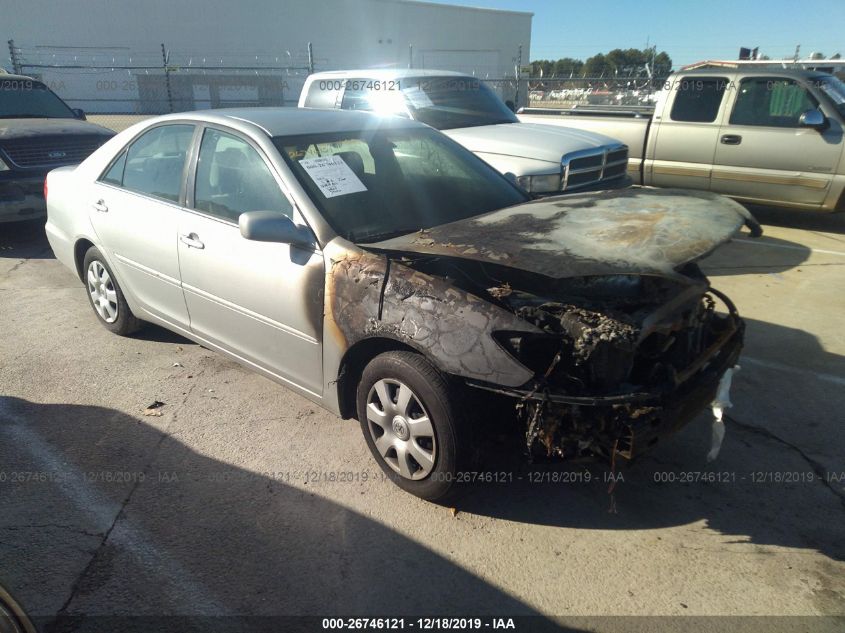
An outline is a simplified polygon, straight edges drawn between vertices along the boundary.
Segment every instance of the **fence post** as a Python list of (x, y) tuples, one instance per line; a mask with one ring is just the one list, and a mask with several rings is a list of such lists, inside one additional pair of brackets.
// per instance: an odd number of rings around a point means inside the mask
[(308, 42), (307, 46), (308, 58), (308, 64), (309, 74), (314, 74), (314, 65), (313, 52), (312, 43)]
[(169, 111), (173, 113), (173, 104), (170, 80), (169, 61), (169, 55), (166, 51), (164, 43), (162, 43), (161, 48), (164, 72), (165, 72), (165, 77)]
[(20, 62), (18, 58), (17, 50), (14, 44), (14, 39), (8, 40), (8, 44), (10, 55), (10, 61), (11, 61), (14, 74), (22, 75)]

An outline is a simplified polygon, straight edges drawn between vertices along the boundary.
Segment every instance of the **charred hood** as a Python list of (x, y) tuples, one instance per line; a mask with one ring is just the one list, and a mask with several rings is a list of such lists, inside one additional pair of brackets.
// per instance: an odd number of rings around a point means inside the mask
[(744, 225), (750, 227), (752, 236), (761, 235), (760, 226), (746, 209), (736, 202), (716, 194), (674, 189), (629, 189), (558, 197), (531, 202), (372, 244), (367, 247), (382, 251), (452, 257), (513, 268), (554, 278), (562, 278), (622, 274), (649, 274), (673, 277), (682, 266), (705, 256), (727, 241)]

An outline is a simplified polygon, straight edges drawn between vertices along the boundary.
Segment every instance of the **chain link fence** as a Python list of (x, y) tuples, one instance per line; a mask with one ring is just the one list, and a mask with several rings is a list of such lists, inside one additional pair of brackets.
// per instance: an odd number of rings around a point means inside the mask
[[(13, 72), (34, 77), (47, 85), (72, 107), (82, 109), (92, 121), (119, 131), (146, 117), (173, 112), (230, 107), (265, 106), (296, 106), (305, 79), (312, 72), (328, 65), (328, 61), (315, 58), (312, 45), (300, 50), (281, 50), (277, 53), (207, 52), (172, 50), (164, 43), (145, 51), (136, 51), (125, 48), (33, 46), (19, 46), (9, 41), (9, 60)], [(491, 78), (490, 69), (463, 69), (487, 84), (504, 100), (515, 107), (566, 108), (582, 105), (618, 106), (651, 106), (664, 80), (644, 77), (517, 78)], [(414, 61), (447, 65), (448, 59), (430, 60), (426, 58)]]
[(92, 121), (120, 130), (146, 117), (173, 112), (229, 107), (260, 106), (296, 106), (304, 79), (316, 68), (311, 46), (304, 50), (284, 50), (277, 54), (253, 54), (226, 52), (206, 53), (172, 50), (162, 43), (157, 50), (133, 51), (121, 47), (109, 48), (38, 46), (21, 47), (9, 41), (10, 62), (13, 72), (33, 77), (43, 82), (73, 108), (81, 108)]

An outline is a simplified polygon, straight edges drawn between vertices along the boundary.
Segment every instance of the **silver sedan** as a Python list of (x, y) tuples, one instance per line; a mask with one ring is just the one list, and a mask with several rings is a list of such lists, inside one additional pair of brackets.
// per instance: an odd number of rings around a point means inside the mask
[(440, 499), (463, 478), (474, 441), (491, 429), (490, 410), (516, 434), (524, 451), (540, 457), (629, 459), (705, 407), (741, 349), (743, 324), (729, 300), (712, 288), (694, 263), (753, 220), (741, 206), (716, 196), (670, 191), (620, 191), (532, 201), (528, 194), (465, 149), (429, 127), (404, 119), (352, 112), (264, 108), (174, 114), (145, 121), (117, 135), (76, 168), (54, 169), (47, 179), (48, 237), (56, 256), (84, 283), (96, 317), (111, 332), (126, 336), (151, 321), (227, 355), (302, 394), (344, 418), (357, 418), (377, 463), (399, 486), (426, 499)]

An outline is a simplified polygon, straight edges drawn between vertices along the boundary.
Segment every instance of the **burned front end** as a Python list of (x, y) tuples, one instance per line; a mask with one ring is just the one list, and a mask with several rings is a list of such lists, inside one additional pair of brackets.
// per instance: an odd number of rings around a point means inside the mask
[(501, 346), (535, 374), (528, 384), (516, 390), (473, 381), (469, 384), (512, 396), (525, 434), (526, 449), (534, 456), (574, 459), (593, 456), (631, 459), (656, 444), (661, 437), (683, 426), (712, 402), (722, 375), (736, 363), (742, 346), (744, 325), (730, 299), (710, 286), (694, 265), (689, 266), (687, 279), (634, 275), (618, 275), (565, 281), (554, 288), (554, 299), (500, 285), (489, 289), (491, 297), (508, 306), (520, 318), (538, 327), (539, 333), (497, 331), (494, 335)]
[[(473, 388), (509, 398), (530, 453), (539, 457), (632, 459), (714, 403), (714, 412), (730, 405), (727, 394), (731, 373), (742, 348), (744, 325), (730, 299), (711, 287), (697, 263), (747, 226), (752, 237), (762, 234), (759, 225), (747, 210), (731, 200), (705, 192), (633, 189), (554, 198), (528, 203), (372, 244), (369, 250), (386, 258), (370, 287), (353, 275), (350, 299), (335, 308), (335, 321), (353, 306), (369, 306), (367, 324), (425, 353), (439, 368)], [(346, 342), (367, 334), (364, 325), (347, 329)], [(356, 299), (365, 284), (372, 298), (363, 302)]]

